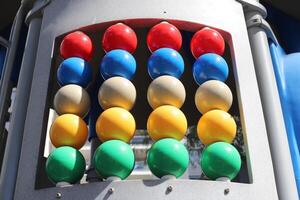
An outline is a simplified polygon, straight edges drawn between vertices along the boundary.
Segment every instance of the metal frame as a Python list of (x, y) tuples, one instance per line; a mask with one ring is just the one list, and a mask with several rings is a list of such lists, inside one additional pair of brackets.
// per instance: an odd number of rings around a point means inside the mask
[(295, 179), (289, 147), (280, 100), (274, 70), (270, 53), (268, 39), (271, 39), (276, 45), (278, 43), (276, 38), (269, 25), (263, 18), (263, 15), (255, 9), (246, 9), (246, 20), (248, 28), (249, 38), (252, 50), (259, 89), (263, 107), (264, 115), (266, 120), (266, 124), (272, 157), (276, 182), (279, 198), (284, 199), (295, 200), (299, 199)]
[[(193, 199), (201, 199), (205, 200), (212, 199), (247, 199), (274, 200), (278, 199), (263, 113), (259, 93), (247, 32), (242, 5), (234, 0), (201, 0), (177, 1), (175, 4), (173, 0), (147, 0), (143, 1), (137, 0), (112, 0), (108, 1), (100, 0), (89, 1), (77, 0), (70, 1), (66, 0), (57, 0), (51, 2), (44, 10), (41, 29), (38, 42), (38, 47), (32, 80), (31, 89), (25, 88), (29, 101), (26, 116), (23, 141), (14, 199), (51, 199), (55, 198), (76, 199)], [(251, 184), (236, 183), (213, 181), (177, 180), (152, 180), (147, 181), (141, 180), (109, 182), (98, 182), (62, 188), (57, 187), (35, 190), (35, 184), (37, 163), (40, 152), (40, 143), (43, 136), (43, 124), (47, 117), (47, 101), (52, 52), (55, 38), (60, 35), (79, 28), (93, 25), (106, 27), (116, 21), (124, 21), (133, 27), (144, 26), (152, 26), (163, 19), (167, 19), (180, 28), (191, 31), (196, 31), (204, 24), (217, 28), (222, 32), (230, 46), (237, 89), (241, 119), (246, 147), (247, 159)], [(33, 74), (23, 73), (20, 78), (28, 79)], [(38, 37), (33, 38), (29, 32), (28, 44)], [(14, 129), (22, 131), (21, 125), (16, 125)], [(18, 117), (14, 115), (14, 120), (18, 121)], [(39, 18), (35, 23), (40, 23)]]

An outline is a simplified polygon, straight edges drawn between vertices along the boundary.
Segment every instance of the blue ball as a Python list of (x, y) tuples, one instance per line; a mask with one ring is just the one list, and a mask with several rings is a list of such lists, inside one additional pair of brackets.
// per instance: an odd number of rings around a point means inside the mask
[(160, 76), (165, 75), (169, 75), (175, 77), (179, 79), (183, 73), (184, 71), (184, 62), (182, 57), (177, 51), (170, 48), (161, 48), (157, 50), (151, 55), (151, 56), (148, 61), (148, 72), (151, 78), (154, 79)]
[(133, 76), (135, 74), (136, 68), (136, 62), (134, 57), (128, 52), (124, 50), (118, 49), (110, 51), (103, 57), (100, 67), (100, 72), (104, 80), (116, 76), (120, 76), (130, 80)]
[(92, 80), (92, 71), (90, 65), (86, 61), (81, 58), (75, 57), (70, 57), (72, 58), (65, 59), (60, 65), (57, 71), (57, 79), (60, 85), (63, 86), (69, 84), (75, 84), (80, 86), (84, 88), (88, 86), (88, 85)]
[(228, 66), (225, 60), (220, 56), (216, 54), (212, 53), (208, 53), (199, 57), (196, 61), (193, 66), (193, 76), (195, 81), (200, 85), (206, 81), (211, 80), (218, 80), (223, 82), (227, 80), (229, 71)]

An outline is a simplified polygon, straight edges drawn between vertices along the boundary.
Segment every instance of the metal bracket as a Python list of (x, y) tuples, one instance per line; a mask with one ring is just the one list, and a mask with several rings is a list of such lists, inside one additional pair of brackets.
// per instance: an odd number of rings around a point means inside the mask
[(270, 39), (277, 45), (279, 44), (277, 39), (273, 31), (268, 22), (264, 19), (263, 19), (261, 15), (257, 14), (258, 15), (255, 15), (248, 20), (246, 22), (248, 30), (251, 27), (256, 26), (262, 28), (266, 33), (268, 38)]
[(267, 11), (263, 5), (258, 2), (260, 1), (254, 0), (235, 0), (238, 2), (242, 4), (243, 6), (243, 8), (245, 12), (252, 11), (252, 12), (255, 11), (259, 13), (263, 18), (266, 18), (267, 16)]
[(0, 45), (5, 46), (3, 47), (9, 48), (10, 44), (9, 41), (4, 38), (0, 36)]
[(25, 23), (28, 25), (33, 18), (38, 18), (42, 17), (42, 12), (45, 7), (49, 4), (50, 4), (51, 0), (46, 0), (42, 1), (36, 1), (36, 2), (33, 7), (28, 13), (25, 19)]

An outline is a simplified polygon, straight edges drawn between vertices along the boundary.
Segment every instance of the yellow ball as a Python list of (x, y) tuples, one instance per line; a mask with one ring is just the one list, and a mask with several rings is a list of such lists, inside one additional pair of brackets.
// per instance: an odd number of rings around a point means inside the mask
[(98, 100), (101, 107), (105, 110), (112, 107), (120, 107), (129, 110), (132, 108), (135, 102), (136, 98), (136, 91), (135, 87), (130, 81), (125, 78), (121, 77), (112, 77), (103, 82), (103, 83), (100, 88), (98, 94)]
[(56, 118), (52, 125), (50, 129), (50, 139), (52, 143), (55, 147), (66, 146), (70, 146), (79, 149), (85, 144), (88, 134), (88, 129), (86, 123), (79, 117), (73, 114), (65, 114)]
[(224, 83), (220, 81), (216, 80), (209, 80), (211, 81), (207, 81), (200, 85), (196, 92), (195, 97), (195, 103), (198, 110), (203, 114), (211, 110), (215, 109), (219, 109), (227, 112), (230, 108), (232, 104), (233, 99), (231, 91), (229, 87)]
[(180, 108), (183, 104), (185, 100), (186, 94), (184, 86), (181, 82), (181, 81), (174, 77), (165, 75), (157, 78), (153, 80), (149, 86), (147, 93), (147, 98), (150, 105), (153, 109), (154, 109), (160, 106), (167, 105), (171, 105)]
[(54, 98), (54, 106), (55, 110), (59, 115), (66, 114), (74, 114), (83, 117), (87, 114), (90, 109), (90, 99), (89, 95), (85, 90), (85, 89), (79, 86), (74, 84), (64, 86), (58, 90)]
[(229, 143), (233, 143), (232, 142), (236, 135), (237, 126), (232, 116), (226, 112), (221, 110), (211, 110), (203, 115), (200, 119), (197, 126), (197, 130), (198, 136), (202, 143), (206, 145), (216, 142), (221, 141)]
[(98, 117), (96, 124), (96, 131), (99, 139), (103, 142), (114, 139), (121, 140), (128, 143), (132, 138), (134, 135), (135, 130), (136, 126), (135, 124), (135, 120), (131, 113), (126, 110), (122, 108), (117, 107), (113, 107), (106, 110)]
[(187, 120), (183, 112), (179, 109), (173, 106), (167, 105), (163, 106), (161, 106), (155, 109), (150, 115), (147, 122), (147, 129), (150, 136), (154, 141), (164, 138), (173, 138), (178, 140), (182, 140), (187, 130)]

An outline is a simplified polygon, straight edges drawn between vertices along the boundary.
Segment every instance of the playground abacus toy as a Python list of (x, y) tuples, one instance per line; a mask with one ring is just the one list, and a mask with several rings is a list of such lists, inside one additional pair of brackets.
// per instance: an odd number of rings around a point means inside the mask
[[(87, 87), (91, 81), (92, 77), (92, 72), (88, 63), (84, 59), (89, 60), (91, 57), (93, 48), (91, 41), (88, 36), (81, 32), (75, 32), (67, 35), (63, 40), (60, 46), (60, 53), (65, 60), (62, 62), (57, 71), (57, 79), (62, 87), (57, 92), (54, 98), (54, 106), (57, 113), (60, 114), (55, 120), (51, 126), (50, 131), (50, 138), (53, 145), (58, 148), (53, 151), (48, 157), (46, 165), (46, 171), (50, 180), (58, 184), (61, 182), (65, 182), (68, 184), (78, 182), (83, 176), (85, 168), (85, 162), (84, 158), (78, 150), (85, 144), (88, 136), (88, 127), (82, 118), (87, 114), (90, 108), (90, 99), (88, 94), (83, 87)], [(72, 56), (80, 56), (78, 57), (70, 57)]]
[[(184, 114), (180, 109), (185, 99), (185, 88), (178, 78), (180, 78), (184, 71), (184, 62), (181, 56), (176, 50), (180, 49), (181, 45), (181, 35), (177, 28), (168, 22), (163, 22), (152, 27), (147, 36), (147, 44), (150, 51), (154, 51), (148, 61), (148, 72), (151, 78), (154, 79), (148, 88), (147, 97), (149, 103), (154, 110), (150, 115), (147, 122), (147, 130), (152, 140), (156, 141), (152, 146), (147, 155), (147, 162), (152, 173), (159, 178), (173, 176), (177, 178), (181, 176), (186, 171), (189, 161), (188, 153), (184, 145), (178, 141), (182, 140), (186, 133), (187, 129), (187, 120)], [(165, 47), (173, 47), (173, 49)]]
[(132, 108), (135, 102), (136, 96), (136, 91), (134, 85), (129, 81), (134, 76), (136, 69), (136, 62), (134, 58), (130, 53), (134, 52), (137, 45), (137, 41), (135, 33), (131, 28), (122, 23), (118, 23), (109, 27), (105, 32), (102, 41), (102, 45), (105, 52), (107, 53), (102, 60), (100, 67), (100, 72), (102, 76), (106, 81), (102, 84), (99, 90), (98, 95), (99, 104), (104, 110), (97, 119), (96, 124), (96, 129), (97, 135), (100, 141), (103, 142), (97, 149), (93, 157), (93, 161), (96, 170), (100, 177), (111, 179), (110, 178), (124, 179), (129, 176), (134, 167), (135, 161), (133, 152), (131, 148), (128, 144), (133, 137), (136, 129), (135, 119), (128, 110)]
[[(252, 21), (252, 7), (238, 1), (207, 0), (186, 2), (182, 1), (107, 1), (62, 0), (50, 2), (43, 9), (38, 35), (29, 34), (31, 40), (37, 38), (36, 43), (29, 43), (28, 52), (32, 44), (37, 46), (29, 64), (34, 67), (29, 77), (21, 75), (20, 81), (28, 77), (31, 81), (26, 90), (28, 99), (21, 95), (26, 104), (26, 116), (22, 117), (23, 112), (19, 112), (24, 124), (16, 126), (23, 138), (21, 150), (14, 193), (16, 199), (49, 199), (53, 198), (70, 199), (125, 199), (181, 199), (188, 200), (198, 198), (205, 200), (216, 199), (277, 199), (277, 191), (284, 191), (280, 185), (291, 186), (278, 175), (280, 166), (286, 166), (285, 155), (274, 157), (274, 141), (270, 140), (277, 135), (277, 130), (269, 131), (270, 127), (279, 125), (268, 118), (273, 115), (266, 113), (270, 105), (262, 101), (269, 89), (263, 88), (261, 71), (264, 67), (257, 68), (257, 57), (267, 57), (262, 52), (260, 36), (262, 32), (248, 34), (247, 29), (260, 28), (257, 24), (260, 20)], [(279, 109), (271, 103), (275, 116), (280, 115)], [(16, 124), (18, 117), (13, 117), (12, 125)], [(23, 93), (20, 82), (18, 93)], [(4, 165), (4, 175), (8, 168)]]
[(198, 123), (197, 128), (197, 133), (200, 140), (204, 145), (207, 145), (200, 158), (200, 165), (205, 175), (209, 178), (222, 180), (233, 179), (239, 172), (241, 165), (241, 159), (239, 153), (232, 145), (223, 142), (231, 143), (236, 136), (237, 126), (232, 116), (225, 111), (229, 110), (232, 104), (232, 94), (229, 87), (221, 81), (227, 81), (229, 71), (226, 61), (220, 56), (210, 52), (215, 52), (222, 55), (224, 51), (224, 41), (220, 33), (215, 30), (208, 28), (204, 28), (197, 32), (196, 32), (191, 41), (191, 50), (197, 59), (193, 67), (193, 75), (196, 82), (200, 85), (195, 94), (195, 103), (198, 110), (203, 114)]

